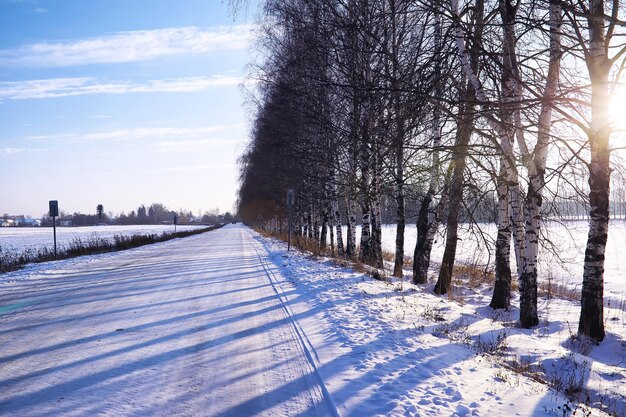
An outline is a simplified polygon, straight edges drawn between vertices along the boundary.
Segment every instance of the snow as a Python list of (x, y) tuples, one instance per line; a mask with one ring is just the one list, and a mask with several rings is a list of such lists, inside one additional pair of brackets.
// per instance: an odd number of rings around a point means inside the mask
[[(488, 307), (492, 290), (486, 285), (464, 290), (464, 283), (456, 281), (452, 299), (431, 294), (437, 268), (431, 269), (431, 283), (424, 288), (397, 280), (386, 282), (376, 281), (350, 269), (338, 267), (329, 260), (322, 262), (293, 253), (286, 254), (283, 242), (272, 241), (264, 244), (282, 272), (299, 290), (293, 300), (302, 292), (315, 298), (319, 315), (311, 324), (327, 320), (333, 330), (320, 337), (320, 355), (334, 368), (333, 358), (345, 356), (353, 376), (326, 374), (325, 379), (343, 415), (483, 415), (487, 414), (533, 416), (570, 415), (578, 408), (546, 385), (560, 385), (561, 391), (581, 389), (579, 395), (584, 403), (587, 394), (593, 408), (590, 415), (606, 415), (598, 409), (604, 408), (618, 415), (626, 415), (626, 303), (608, 306), (605, 311), (607, 339), (598, 347), (572, 341), (576, 332), (580, 306), (578, 302), (540, 297), (540, 327), (528, 330), (517, 328), (519, 297), (513, 299), (514, 308), (508, 312), (495, 311)], [(323, 347), (328, 339), (337, 340), (344, 352)], [(586, 415), (582, 405), (576, 415)], [(300, 311), (304, 312), (312, 307), (302, 305)], [(523, 370), (527, 377), (514, 370)]]
[[(105, 226), (69, 227), (57, 227), (56, 231), (57, 237), (57, 244), (59, 248), (67, 246), (75, 239), (80, 239), (84, 241), (94, 238), (107, 239), (111, 240), (116, 235), (137, 235), (160, 234), (164, 232), (170, 233), (174, 232), (174, 226), (168, 225), (140, 225), (122, 226), (109, 225)], [(27, 228), (8, 227), (6, 228), (0, 228), (0, 246), (3, 250), (21, 252), (27, 249), (35, 249), (43, 247), (53, 248), (53, 231), (51, 227)], [(180, 231), (193, 230), (204, 226), (177, 226), (176, 230)]]
[[(597, 347), (571, 341), (579, 307), (574, 301), (540, 299), (541, 325), (527, 331), (514, 326), (518, 311), (496, 312), (487, 307), (490, 289), (480, 286), (455, 292), (454, 299), (432, 295), (432, 283), (423, 289), (403, 281), (380, 282), (344, 266), (297, 251), (286, 252), (286, 243), (267, 239), (240, 225), (231, 225), (211, 232), (116, 253), (39, 264), (0, 276), (0, 415), (40, 416), (47, 415), (216, 415), (469, 416), (563, 416), (580, 415), (607, 416), (598, 407), (605, 407), (616, 415), (626, 415), (626, 314), (624, 305), (607, 308), (607, 340)], [(589, 393), (590, 415), (540, 381), (550, 381), (572, 388), (583, 384), (582, 396)], [(514, 371), (523, 368), (530, 377)]]
[(0, 316), (0, 415), (40, 416), (47, 415), (178, 415), (306, 415), (328, 414), (318, 381), (313, 378), (310, 364), (293, 334), (293, 327), (280, 304), (245, 228), (231, 228), (112, 254), (37, 265), (29, 270), (7, 274), (0, 292), (0, 305), (5, 313)]
[[(584, 256), (588, 230), (588, 222), (584, 220), (562, 222), (550, 221), (542, 226), (543, 244), (539, 258), (539, 280), (545, 282), (549, 280), (554, 284), (580, 291), (582, 283)], [(496, 238), (497, 230), (494, 224), (480, 224), (474, 225), (462, 224), (460, 227), (459, 240), (457, 248), (457, 259), (462, 262), (483, 267), (493, 267), (495, 252), (493, 244)], [(621, 261), (621, 251), (626, 240), (626, 220), (611, 220), (606, 251), (605, 270), (605, 297), (612, 303), (619, 303), (626, 299), (626, 294), (623, 284), (626, 280), (626, 269)], [(396, 224), (382, 225), (382, 249), (395, 254)], [(415, 248), (417, 234), (415, 225), (407, 224), (405, 231), (405, 256), (412, 256)], [(431, 259), (434, 264), (440, 264), (443, 255), (446, 236), (438, 235), (434, 244)], [(360, 238), (360, 227), (357, 227), (357, 242)], [(515, 260), (512, 258), (512, 271), (515, 271)], [(346, 236), (346, 226), (343, 230), (344, 243)]]

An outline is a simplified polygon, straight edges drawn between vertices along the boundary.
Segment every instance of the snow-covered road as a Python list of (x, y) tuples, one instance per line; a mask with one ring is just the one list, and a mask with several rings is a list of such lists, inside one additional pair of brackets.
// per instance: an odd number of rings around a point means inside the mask
[(200, 235), (117, 253), (34, 267), (27, 279), (5, 283), (0, 290), (0, 415), (39, 416), (61, 415), (232, 416), (268, 415), (282, 416), (337, 415), (319, 375), (305, 338), (281, 300), (288, 295), (278, 288), (267, 265), (267, 255), (245, 227), (229, 226), (222, 229)]

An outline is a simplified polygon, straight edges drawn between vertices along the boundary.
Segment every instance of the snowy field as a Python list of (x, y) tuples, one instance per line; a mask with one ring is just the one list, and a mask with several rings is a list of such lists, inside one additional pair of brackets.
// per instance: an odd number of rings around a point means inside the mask
[[(166, 225), (140, 225), (118, 226), (108, 225), (110, 226), (76, 227), (57, 227), (56, 231), (57, 235), (57, 243), (59, 248), (63, 248), (76, 239), (87, 241), (93, 238), (106, 239), (111, 239), (116, 235), (137, 235), (160, 234), (164, 232), (174, 232), (174, 226)], [(22, 228), (13, 227), (9, 228), (0, 228), (0, 249), (7, 251), (11, 251), (19, 253), (29, 249), (35, 249), (44, 247), (53, 248), (53, 229), (48, 227), (30, 228)], [(177, 231), (193, 230), (205, 226), (177, 226)]]
[[(573, 289), (580, 289), (582, 281), (584, 254), (588, 230), (588, 222), (582, 220), (560, 223), (550, 222), (543, 228), (544, 246), (540, 249), (539, 270), (539, 279), (543, 281), (551, 280), (555, 284), (566, 286)], [(605, 295), (612, 300), (623, 303), (626, 298), (626, 265), (621, 262), (621, 251), (626, 249), (626, 220), (611, 220), (606, 251), (605, 270)], [(492, 266), (494, 262), (494, 246), (497, 230), (494, 224), (481, 224), (470, 229), (465, 225), (461, 225), (460, 238), (457, 248), (457, 259), (463, 262), (479, 266)], [(395, 253), (396, 225), (383, 225), (382, 236), (383, 250)], [(412, 257), (415, 248), (417, 231), (414, 224), (407, 224), (405, 231), (405, 256)], [(432, 262), (437, 265), (442, 261), (446, 236), (440, 234), (436, 238), (431, 258)], [(357, 227), (357, 242), (360, 238), (360, 227)], [(515, 262), (512, 258), (512, 271), (515, 272)], [(346, 236), (346, 227), (343, 231), (344, 243)]]
[[(516, 328), (518, 297), (514, 297), (511, 312), (498, 312), (487, 307), (491, 290), (486, 286), (463, 290), (452, 298), (432, 295), (432, 284), (421, 288), (401, 281), (381, 282), (346, 267), (293, 250), (287, 253), (285, 242), (265, 239), (241, 225), (230, 225), (212, 232), (119, 252), (37, 264), (0, 276), (0, 416), (148, 415), (215, 416), (509, 416), (602, 417), (626, 415), (626, 311), (613, 305), (605, 310), (607, 338), (599, 347), (573, 341), (580, 307), (577, 302), (540, 298), (540, 326), (527, 330)], [(569, 400), (565, 393), (588, 404), (579, 405)]]

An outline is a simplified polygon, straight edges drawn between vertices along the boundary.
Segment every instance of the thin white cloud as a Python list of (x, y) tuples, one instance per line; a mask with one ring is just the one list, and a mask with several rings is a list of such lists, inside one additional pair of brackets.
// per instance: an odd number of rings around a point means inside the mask
[(241, 140), (220, 138), (213, 138), (209, 139), (189, 140), (181, 140), (163, 141), (155, 143), (157, 151), (170, 153), (173, 152), (188, 152), (197, 151), (211, 147), (227, 144), (231, 144), (239, 142)]
[(34, 12), (37, 13), (43, 14), (48, 12), (48, 10), (44, 8), (40, 7), (38, 7), (34, 9)]
[(149, 175), (167, 173), (205, 172), (208, 171), (222, 171), (225, 169), (232, 169), (237, 168), (235, 164), (224, 163), (222, 164), (213, 164), (195, 165), (175, 166), (165, 167), (157, 169), (146, 170), (122, 171), (88, 172), (84, 174), (87, 176), (113, 176), (144, 175)]
[(240, 124), (234, 125), (218, 125), (188, 128), (174, 127), (151, 127), (127, 129), (121, 129), (106, 131), (78, 134), (73, 133), (61, 134), (43, 135), (27, 136), (25, 139), (33, 141), (60, 141), (68, 143), (79, 143), (101, 141), (126, 141), (146, 139), (170, 139), (178, 137), (192, 138), (217, 132), (226, 131), (241, 128)]
[(25, 153), (38, 152), (42, 152), (46, 150), (47, 149), (41, 148), (23, 148), (7, 147), (3, 147), (5, 148), (0, 148), (0, 155), (13, 155)]
[(61, 67), (110, 63), (123, 63), (152, 60), (161, 57), (178, 55), (206, 53), (217, 50), (226, 50), (243, 49), (247, 47), (253, 25), (235, 25), (219, 27), (212, 30), (204, 30), (194, 27), (167, 28), (163, 29), (119, 32), (114, 34), (99, 37), (55, 42), (44, 42), (0, 50), (0, 67)]
[(233, 164), (223, 163), (225, 164), (215, 164), (195, 165), (187, 166), (167, 167), (160, 170), (155, 170), (154, 172), (174, 173), (175, 172), (186, 172), (205, 171), (209, 171), (222, 170), (226, 168), (233, 168), (237, 165)]
[(15, 154), (20, 153), (26, 150), (27, 149), (22, 148), (18, 148), (6, 147), (4, 148), (0, 148), (0, 154), (7, 155), (11, 155)]
[(166, 92), (170, 93), (185, 92), (197, 92), (220, 87), (241, 85), (242, 77), (228, 76), (213, 76), (211, 77), (190, 77), (159, 80), (151, 80), (144, 82), (119, 81), (115, 82), (101, 82), (95, 79), (87, 77), (67, 78), (59, 78), (35, 80), (0, 82), (0, 100), (15, 100), (53, 98), (94, 94), (117, 94)]

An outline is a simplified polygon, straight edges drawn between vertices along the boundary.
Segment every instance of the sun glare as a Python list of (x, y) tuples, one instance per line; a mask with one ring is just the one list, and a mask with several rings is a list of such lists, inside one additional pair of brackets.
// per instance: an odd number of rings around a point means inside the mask
[(609, 109), (609, 116), (612, 124), (615, 130), (626, 131), (626, 86), (620, 86), (622, 85), (616, 87), (612, 94)]

